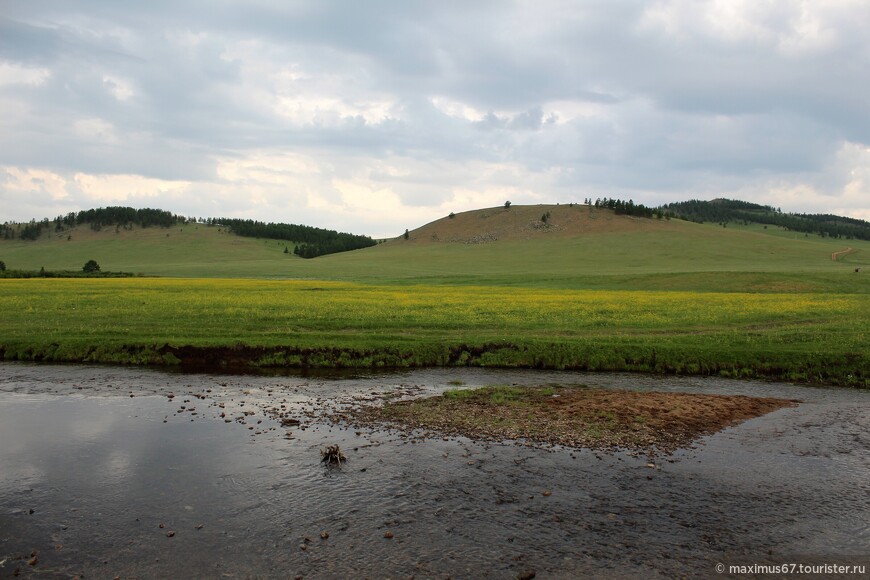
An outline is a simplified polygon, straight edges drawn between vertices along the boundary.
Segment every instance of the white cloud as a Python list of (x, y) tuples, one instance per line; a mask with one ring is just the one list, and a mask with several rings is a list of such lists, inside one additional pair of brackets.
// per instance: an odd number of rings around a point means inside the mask
[(309, 96), (279, 96), (275, 98), (274, 109), (277, 114), (298, 125), (305, 125), (310, 124), (328, 126), (337, 124), (344, 120), (359, 117), (369, 124), (377, 124), (390, 118), (393, 107), (393, 103), (372, 101), (348, 102), (336, 97), (322, 96)]
[(75, 183), (89, 201), (98, 203), (130, 201), (136, 198), (156, 196), (162, 194), (181, 194), (190, 186), (190, 182), (182, 181), (170, 181), (145, 177), (138, 175), (119, 174), (111, 175), (93, 175), (81, 173), (77, 173), (72, 177)]
[(0, 87), (7, 85), (25, 85), (36, 86), (44, 84), (51, 76), (51, 71), (46, 68), (40, 68), (23, 66), (12, 62), (0, 61)]
[(77, 136), (90, 142), (97, 142), (109, 144), (113, 144), (118, 142), (118, 138), (115, 133), (115, 130), (112, 124), (102, 119), (96, 118), (81, 119), (74, 122), (73, 128)]
[(321, 168), (315, 160), (308, 156), (274, 151), (270, 152), (262, 151), (253, 153), (243, 158), (229, 158), (219, 160), (217, 167), (217, 175), (223, 180), (237, 184), (252, 185), (268, 185), (289, 186), (294, 178), (309, 177), (321, 173)]
[(125, 102), (135, 95), (131, 82), (120, 78), (109, 75), (103, 76), (103, 84), (112, 95), (119, 101)]
[[(69, 196), (66, 186), (68, 181), (54, 172), (30, 168), (7, 167), (2, 168), (5, 178), (2, 184), (2, 188), (15, 195), (26, 196), (35, 193), (48, 193), (53, 201), (63, 200)], [(30, 216), (35, 219), (38, 216)]]
[(859, 0), (846, 0), (819, 2), (808, 0), (790, 2), (747, 0), (713, 0), (705, 3), (692, 0), (663, 0), (648, 6), (639, 21), (639, 30), (659, 33), (662, 37), (687, 42), (693, 38), (705, 37), (728, 44), (771, 48), (786, 55), (797, 55), (830, 49), (839, 39), (838, 31), (844, 18), (854, 18), (862, 13), (867, 16), (867, 4)]
[(448, 116), (474, 122), (482, 121), (486, 115), (486, 111), (481, 111), (467, 104), (446, 97), (436, 96), (430, 99), (433, 105), (440, 111)]
[(266, 44), (262, 41), (246, 40), (228, 44), (220, 54), (221, 60), (239, 67), (239, 83), (227, 89), (237, 103), (252, 102), (296, 126), (311, 125), (326, 127), (335, 126), (348, 119), (360, 118), (367, 124), (376, 124), (399, 117), (400, 112), (397, 102), (389, 93), (367, 87), (369, 80), (359, 67), (359, 60), (351, 55), (340, 56), (330, 69), (321, 69), (299, 61), (302, 56), (295, 50)]

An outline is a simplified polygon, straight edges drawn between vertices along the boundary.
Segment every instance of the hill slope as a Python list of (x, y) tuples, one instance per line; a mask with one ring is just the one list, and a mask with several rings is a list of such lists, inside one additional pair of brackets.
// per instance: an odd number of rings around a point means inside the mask
[(36, 240), (0, 240), (0, 257), (9, 269), (48, 270), (79, 270), (87, 260), (95, 259), (104, 271), (121, 271), (148, 275), (190, 277), (265, 277), (286, 276), (288, 261), (304, 261), (290, 254), (283, 254), (286, 246), (292, 252), (293, 246), (284, 241), (241, 237), (228, 232), (226, 228), (196, 224), (187, 224), (168, 227), (147, 227), (132, 226), (128, 229), (105, 228), (96, 232), (85, 224), (60, 233), (45, 232)]
[(670, 214), (701, 223), (708, 221), (723, 223), (742, 223), (746, 225), (750, 223), (767, 224), (781, 227), (789, 231), (816, 234), (826, 237), (845, 239), (858, 239), (870, 241), (870, 222), (862, 220), (827, 214), (801, 214), (785, 213), (772, 207), (730, 199), (717, 199), (710, 201), (693, 200), (668, 204), (661, 209)]
[(510, 241), (525, 241), (556, 238), (563, 239), (592, 234), (646, 231), (661, 231), (664, 225), (655, 224), (656, 220), (616, 214), (610, 210), (572, 204), (568, 205), (532, 205), (489, 208), (465, 212), (439, 219), (410, 232), (406, 240), (402, 235), (397, 241), (409, 241), (417, 243), (454, 243), (477, 244)]
[[(170, 227), (94, 232), (85, 226), (75, 229), (67, 241), (67, 233), (46, 235), (36, 241), (0, 240), (0, 258), (12, 269), (80, 269), (86, 260), (96, 259), (104, 270), (182, 277), (305, 278), (327, 280), (350, 280), (374, 283), (492, 285), (579, 288), (776, 292), (813, 292), (822, 291), (870, 293), (870, 241), (823, 238), (755, 224), (722, 226), (677, 220), (637, 218), (587, 206), (540, 205), (490, 208), (447, 216), (374, 247), (306, 260), (284, 253), (287, 241), (238, 237), (217, 226), (187, 224)], [(852, 250), (831, 260), (833, 252)], [(855, 268), (866, 270), (856, 275)]]
[[(415, 283), (503, 284), (548, 287), (722, 291), (825, 291), (870, 292), (870, 277), (855, 274), (854, 269), (870, 267), (870, 243), (859, 240), (847, 241), (800, 234), (754, 224), (738, 227), (700, 224), (679, 220), (636, 218), (586, 206), (513, 206), (509, 209), (489, 208), (442, 218), (379, 246), (359, 252), (326, 257), (304, 265), (311, 277), (336, 277), (330, 272), (341, 272), (350, 279), (368, 279), (374, 271), (384, 281)], [(852, 251), (833, 262), (830, 255), (851, 246)], [(545, 225), (540, 218), (549, 211), (550, 216)]]

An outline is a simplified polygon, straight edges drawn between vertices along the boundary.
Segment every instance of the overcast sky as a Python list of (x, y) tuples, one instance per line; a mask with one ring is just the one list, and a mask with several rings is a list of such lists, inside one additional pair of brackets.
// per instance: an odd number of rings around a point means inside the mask
[(863, 0), (787, 1), (766, 0), (562, 1), (291, 1), (151, 0), (147, 2), (0, 0), (0, 221), (49, 217), (108, 204), (159, 208), (195, 217), (238, 217), (314, 225), (376, 236), (392, 236), (450, 213), (496, 205), (582, 201), (586, 197), (619, 197), (650, 205), (696, 198), (732, 197), (777, 206), (786, 211), (834, 213), (870, 220), (870, 2)]

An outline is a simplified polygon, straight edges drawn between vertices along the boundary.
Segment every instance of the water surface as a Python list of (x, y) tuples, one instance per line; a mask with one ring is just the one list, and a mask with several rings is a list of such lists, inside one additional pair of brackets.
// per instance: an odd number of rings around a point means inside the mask
[[(711, 576), (717, 563), (870, 561), (870, 393), (772, 383), (530, 371), (434, 370), (343, 377), (188, 375), (138, 369), (0, 363), (0, 576), (65, 577), (324, 577), (511, 578), (533, 570), (539, 578), (591, 575), (622, 577)], [(330, 423), (324, 416), (351, 405), (437, 392), (460, 380), (469, 386), (489, 384), (583, 384), (604, 387), (799, 398), (804, 403), (729, 428), (667, 458), (634, 457), (630, 454), (478, 443), (461, 438), (423, 439)], [(340, 470), (320, 464), (320, 448), (338, 443), (350, 459)], [(281, 408), (302, 424), (285, 428), (272, 416)]]

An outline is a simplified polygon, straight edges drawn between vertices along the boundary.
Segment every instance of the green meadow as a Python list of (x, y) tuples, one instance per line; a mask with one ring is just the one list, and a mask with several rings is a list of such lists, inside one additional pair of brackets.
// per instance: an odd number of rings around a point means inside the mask
[[(647, 372), (765, 378), (867, 387), (870, 314), (870, 242), (837, 240), (756, 227), (727, 227), (651, 219), (640, 226), (628, 221), (613, 230), (478, 243), (434, 243), (435, 235), (424, 229), (367, 249), (305, 260), (283, 252), (287, 241), (235, 237), (221, 228), (196, 225), (123, 231), (75, 231), (30, 242), (0, 240), (0, 257), (10, 269), (78, 269), (89, 259), (97, 260), (104, 271), (128, 271), (147, 277), (123, 279), (0, 279), (0, 350), (6, 360), (84, 361), (135, 364), (221, 364), (254, 367), (332, 367), (489, 366)], [(849, 247), (853, 251), (833, 261), (830, 254)]]

